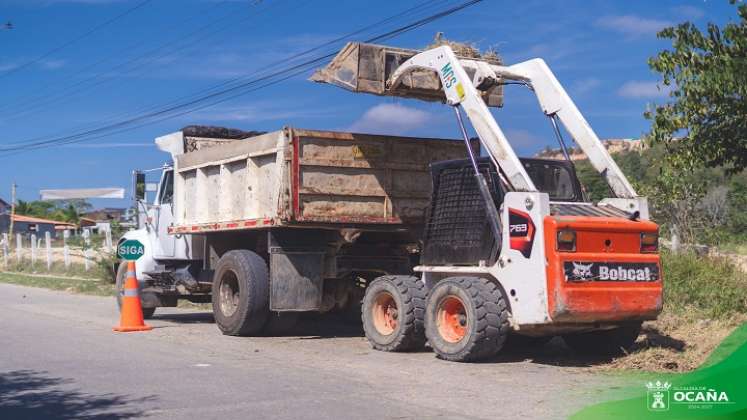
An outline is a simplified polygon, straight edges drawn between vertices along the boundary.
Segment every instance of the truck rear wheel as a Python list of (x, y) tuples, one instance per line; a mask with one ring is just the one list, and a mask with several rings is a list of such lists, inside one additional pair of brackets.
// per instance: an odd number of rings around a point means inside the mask
[(503, 294), (497, 286), (487, 279), (474, 277), (455, 277), (445, 279), (436, 284), (428, 295), (425, 318), (426, 334), (429, 343), (439, 358), (451, 361), (464, 362), (476, 361), (490, 357), (498, 353), (506, 340), (509, 331), (508, 310)]
[(212, 300), (213, 312), (216, 323), (223, 334), (238, 336), (254, 335), (260, 332), (266, 323), (269, 313), (269, 279), (267, 266), (264, 260), (256, 253), (246, 250), (234, 250), (226, 253), (221, 257), (216, 266), (212, 286)]
[[(122, 310), (121, 309), (123, 292), (124, 292), (124, 284), (126, 279), (127, 267), (127, 262), (120, 262), (117, 271), (116, 275), (115, 286), (117, 293), (116, 297), (118, 309)], [(156, 310), (155, 307), (148, 308), (142, 307), (142, 297), (141, 299), (141, 306), (144, 319), (148, 319), (152, 318)]]
[(363, 301), (361, 313), (365, 334), (374, 349), (393, 352), (415, 350), (423, 347), (425, 343), (425, 338), (423, 326), (423, 318), (426, 294), (424, 285), (417, 277), (409, 276), (383, 276), (377, 278), (367, 287)]
[(595, 356), (609, 356), (618, 355), (628, 351), (633, 345), (640, 333), (642, 322), (637, 321), (620, 325), (618, 328), (581, 333), (562, 335), (563, 339), (568, 346), (574, 351), (582, 355)]

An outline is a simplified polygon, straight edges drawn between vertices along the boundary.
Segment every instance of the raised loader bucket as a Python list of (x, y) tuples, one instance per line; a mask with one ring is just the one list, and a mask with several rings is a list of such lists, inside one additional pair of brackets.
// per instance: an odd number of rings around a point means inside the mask
[[(426, 70), (413, 72), (404, 79), (402, 84), (395, 90), (387, 90), (386, 82), (394, 71), (404, 62), (421, 51), (370, 44), (349, 42), (326, 67), (318, 70), (309, 78), (313, 81), (332, 84), (354, 92), (370, 93), (382, 96), (396, 96), (419, 99), (429, 101), (444, 102), (445, 98), (438, 74)], [(503, 91), (502, 86), (498, 85), (489, 90), (484, 96), (487, 106), (498, 107), (503, 105)], [(502, 64), (497, 57), (493, 58), (482, 57), (478, 59), (494, 64)], [(458, 51), (454, 52), (461, 58), (472, 59), (477, 57), (461, 57)]]

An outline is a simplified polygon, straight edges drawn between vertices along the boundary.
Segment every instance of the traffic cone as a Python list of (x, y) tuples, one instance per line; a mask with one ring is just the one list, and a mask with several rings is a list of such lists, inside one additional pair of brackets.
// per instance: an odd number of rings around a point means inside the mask
[(153, 327), (146, 325), (143, 318), (141, 303), (139, 296), (139, 290), (135, 272), (135, 261), (128, 261), (128, 266), (127, 275), (124, 287), (124, 294), (122, 299), (120, 323), (118, 327), (112, 329), (117, 332), (124, 332), (147, 331), (152, 329)]

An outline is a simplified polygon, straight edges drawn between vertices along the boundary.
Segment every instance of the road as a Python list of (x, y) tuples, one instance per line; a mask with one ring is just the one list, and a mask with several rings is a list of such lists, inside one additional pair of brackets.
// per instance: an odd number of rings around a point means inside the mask
[(315, 318), (304, 320), (290, 336), (245, 338), (221, 336), (209, 313), (162, 307), (150, 324), (156, 328), (148, 333), (113, 333), (111, 329), (118, 317), (113, 299), (69, 294), (42, 289), (0, 284), (0, 418), (107, 419), (146, 417), (152, 419), (369, 419), (430, 419), (563, 418), (595, 399), (601, 384), (611, 379), (566, 362), (556, 367), (557, 359), (523, 354), (506, 355), (488, 363), (472, 364), (450, 363), (436, 359), (432, 352), (396, 354), (373, 351), (362, 336), (361, 327)]

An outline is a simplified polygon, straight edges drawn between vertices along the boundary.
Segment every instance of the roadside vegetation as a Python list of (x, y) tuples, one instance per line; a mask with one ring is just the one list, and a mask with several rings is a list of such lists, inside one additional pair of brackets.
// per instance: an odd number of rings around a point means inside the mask
[(24, 273), (20, 274), (5, 272), (0, 272), (0, 282), (32, 287), (36, 287), (69, 292), (100, 296), (114, 296), (115, 292), (114, 285), (103, 281), (50, 275)]

